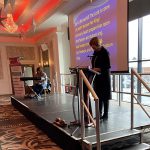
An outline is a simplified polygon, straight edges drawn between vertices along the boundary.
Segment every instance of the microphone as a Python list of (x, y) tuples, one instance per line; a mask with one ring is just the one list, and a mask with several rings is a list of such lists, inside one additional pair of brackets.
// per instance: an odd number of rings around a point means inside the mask
[(90, 57), (91, 58), (95, 56), (93, 55), (89, 55), (86, 57)]

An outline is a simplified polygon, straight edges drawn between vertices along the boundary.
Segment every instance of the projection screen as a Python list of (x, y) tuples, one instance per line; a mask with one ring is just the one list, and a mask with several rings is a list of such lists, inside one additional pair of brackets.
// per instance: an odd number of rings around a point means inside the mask
[(91, 66), (91, 57), (93, 53), (93, 51), (89, 45), (89, 42), (92, 37), (98, 36), (101, 41), (103, 46), (108, 49), (109, 53), (110, 53), (111, 69), (112, 72), (128, 72), (128, 0), (96, 0), (91, 3), (90, 2), (88, 3), (78, 10), (69, 15), (69, 33), (70, 37), (71, 59), (71, 67), (80, 67)]

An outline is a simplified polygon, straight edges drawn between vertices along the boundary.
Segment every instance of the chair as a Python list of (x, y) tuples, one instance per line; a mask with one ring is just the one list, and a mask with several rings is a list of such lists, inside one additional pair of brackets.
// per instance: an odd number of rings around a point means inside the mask
[(50, 94), (51, 90), (51, 84), (50, 80), (47, 80), (47, 85), (45, 89), (43, 89), (43, 94), (46, 94), (44, 95), (49, 94)]

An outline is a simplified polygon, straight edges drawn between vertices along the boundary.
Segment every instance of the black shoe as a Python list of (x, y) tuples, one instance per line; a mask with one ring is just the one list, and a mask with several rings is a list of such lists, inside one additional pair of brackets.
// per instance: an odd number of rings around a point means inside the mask
[(104, 115), (100, 117), (100, 119), (107, 120), (108, 119), (108, 115)]
[[(101, 113), (100, 115), (100, 119), (102, 117)], [(96, 119), (96, 115), (95, 117), (92, 119)]]

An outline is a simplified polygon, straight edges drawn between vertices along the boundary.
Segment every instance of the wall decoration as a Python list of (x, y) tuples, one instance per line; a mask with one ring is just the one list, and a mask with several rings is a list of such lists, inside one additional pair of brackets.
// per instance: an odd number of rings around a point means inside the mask
[(9, 58), (10, 66), (11, 77), (12, 83), (13, 94), (16, 96), (24, 96), (25, 94), (24, 82), (20, 80), (20, 78), (22, 75), (22, 69), (21, 64), (19, 60), (19, 57), (15, 57), (13, 58)]
[(7, 56), (8, 60), (9, 58), (18, 57), (22, 57), (24, 61), (25, 60), (35, 60), (35, 52), (34, 47), (26, 47), (12, 46), (6, 46)]

